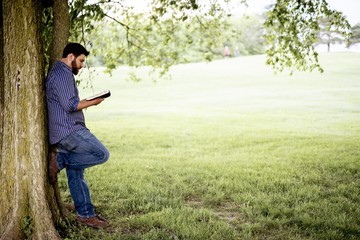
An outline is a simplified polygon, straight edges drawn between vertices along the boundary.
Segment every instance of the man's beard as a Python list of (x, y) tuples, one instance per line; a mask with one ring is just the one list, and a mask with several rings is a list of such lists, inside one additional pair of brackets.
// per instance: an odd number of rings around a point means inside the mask
[(72, 73), (75, 75), (77, 75), (79, 71), (79, 68), (77, 68), (76, 63), (76, 59), (74, 59), (71, 64), (72, 66)]

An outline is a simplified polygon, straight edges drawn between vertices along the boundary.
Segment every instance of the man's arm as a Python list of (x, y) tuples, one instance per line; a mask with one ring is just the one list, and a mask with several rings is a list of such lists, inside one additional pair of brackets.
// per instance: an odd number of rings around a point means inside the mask
[(89, 100), (85, 100), (87, 99), (80, 100), (77, 106), (76, 110), (79, 111), (89, 107), (92, 106), (98, 105), (100, 103), (105, 99), (102, 98), (95, 98), (97, 99)]

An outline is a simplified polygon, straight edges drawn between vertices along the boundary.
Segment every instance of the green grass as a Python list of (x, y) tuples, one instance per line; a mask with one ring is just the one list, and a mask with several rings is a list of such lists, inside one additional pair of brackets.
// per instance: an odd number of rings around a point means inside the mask
[[(137, 83), (125, 81), (127, 68), (120, 68), (111, 77), (99, 73), (93, 83), (95, 92), (110, 88), (112, 96), (100, 105), (86, 111), (87, 126), (100, 138), (112, 153), (108, 163), (86, 170), (86, 176), (97, 212), (109, 219), (112, 225), (106, 230), (95, 230), (74, 225), (64, 230), (63, 237), (69, 239), (311, 239), (360, 239), (360, 54), (352, 53), (321, 54), (321, 61), (326, 73), (296, 73), (291, 77), (285, 74), (274, 75), (271, 69), (264, 66), (264, 56), (256, 56), (177, 66), (172, 70), (173, 80), (160, 80), (156, 83), (147, 80)], [(65, 175), (62, 171), (60, 181), (64, 202), (71, 202)], [(82, 91), (83, 97), (93, 94), (92, 90), (86, 89)]]

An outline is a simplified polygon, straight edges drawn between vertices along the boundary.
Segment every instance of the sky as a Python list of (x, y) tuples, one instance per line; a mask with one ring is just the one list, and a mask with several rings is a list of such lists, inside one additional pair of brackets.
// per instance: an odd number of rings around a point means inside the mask
[[(351, 25), (356, 25), (354, 24), (360, 23), (360, 1), (358, 0), (327, 0), (327, 1), (332, 8), (342, 12), (344, 14)], [(264, 12), (266, 6), (275, 2), (277, 2), (274, 0), (247, 0), (249, 6), (247, 10), (246, 8), (246, 13), (250, 14), (251, 13), (259, 13)]]
[(339, 11), (342, 11), (351, 25), (356, 25), (354, 24), (360, 23), (360, 13), (359, 15), (360, 9), (360, 1), (358, 0), (328, 0), (329, 4), (335, 9)]

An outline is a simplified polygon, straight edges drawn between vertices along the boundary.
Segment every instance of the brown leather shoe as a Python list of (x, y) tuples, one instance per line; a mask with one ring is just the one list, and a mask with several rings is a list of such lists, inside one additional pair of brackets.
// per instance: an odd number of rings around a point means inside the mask
[(81, 224), (97, 229), (104, 228), (105, 228), (110, 225), (109, 224), (106, 219), (97, 215), (96, 216), (89, 218), (83, 218), (79, 216), (77, 216), (76, 220)]
[(52, 185), (56, 184), (57, 180), (57, 175), (59, 171), (57, 164), (57, 160), (56, 162), (57, 157), (57, 153), (56, 148), (55, 146), (51, 146), (49, 150), (49, 158), (48, 173), (49, 181), (51, 185)]

